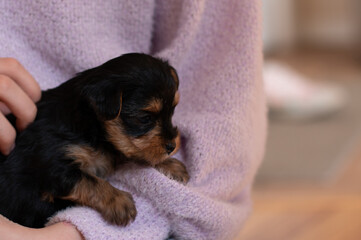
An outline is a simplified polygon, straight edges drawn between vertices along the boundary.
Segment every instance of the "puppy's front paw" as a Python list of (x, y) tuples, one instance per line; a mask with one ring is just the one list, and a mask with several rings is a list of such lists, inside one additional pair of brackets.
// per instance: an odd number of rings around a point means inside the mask
[(137, 212), (132, 195), (127, 192), (117, 190), (117, 192), (108, 202), (104, 208), (100, 211), (104, 219), (109, 222), (116, 225), (125, 226), (127, 225), (134, 220), (137, 214)]
[(178, 160), (174, 158), (168, 158), (163, 162), (159, 164), (155, 167), (158, 171), (162, 173), (168, 177), (172, 179), (182, 183), (185, 184), (189, 181), (189, 175), (184, 164)]

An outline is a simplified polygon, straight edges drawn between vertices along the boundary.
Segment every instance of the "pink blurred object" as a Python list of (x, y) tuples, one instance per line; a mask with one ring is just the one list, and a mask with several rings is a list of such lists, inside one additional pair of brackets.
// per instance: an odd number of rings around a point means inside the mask
[(311, 80), (297, 72), (290, 67), (281, 63), (274, 61), (265, 61), (264, 66), (264, 79), (266, 95), (271, 116), (276, 118), (299, 119), (311, 119), (329, 115), (338, 111), (345, 105), (346, 99), (344, 91), (337, 86), (327, 83), (320, 83), (312, 82)]

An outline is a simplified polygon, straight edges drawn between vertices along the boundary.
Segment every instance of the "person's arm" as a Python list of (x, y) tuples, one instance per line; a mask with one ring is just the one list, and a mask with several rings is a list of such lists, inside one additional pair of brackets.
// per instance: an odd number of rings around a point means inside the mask
[(16, 123), (16, 128), (20, 131), (22, 130), (35, 119), (37, 111), (35, 103), (41, 98), (41, 91), (39, 85), (26, 69), (16, 60), (12, 58), (0, 58), (0, 152), (5, 155), (8, 155), (14, 147), (14, 144), (16, 136), (16, 131), (4, 116), (11, 113), (17, 118)]

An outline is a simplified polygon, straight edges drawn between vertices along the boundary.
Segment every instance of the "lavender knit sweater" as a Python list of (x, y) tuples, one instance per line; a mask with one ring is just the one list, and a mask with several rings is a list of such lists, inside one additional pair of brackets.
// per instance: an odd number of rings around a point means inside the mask
[(169, 179), (153, 169), (146, 169), (135, 166), (118, 171), (110, 180), (112, 184), (133, 194), (138, 212), (135, 222), (125, 228), (107, 225), (96, 211), (85, 207), (74, 207), (60, 212), (50, 219), (49, 224), (61, 221), (68, 221), (74, 224), (86, 239), (164, 240), (170, 233), (180, 239), (205, 240), (219, 239), (223, 240), (235, 238), (251, 210), (250, 189), (254, 175), (263, 155), (266, 129), (265, 104), (261, 76), (260, 7), (258, 1), (246, 0), (199, 0), (195, 1), (167, 0), (96, 0), (32, 1), (20, 0), (14, 1), (0, 0), (0, 57), (12, 57), (18, 59), (39, 82), (43, 89), (56, 86), (71, 77), (77, 72), (99, 65), (109, 59), (128, 52), (143, 52), (167, 58), (179, 72), (181, 100), (174, 117), (174, 122), (182, 133), (183, 145), (176, 157), (185, 163), (192, 176), (187, 187)]

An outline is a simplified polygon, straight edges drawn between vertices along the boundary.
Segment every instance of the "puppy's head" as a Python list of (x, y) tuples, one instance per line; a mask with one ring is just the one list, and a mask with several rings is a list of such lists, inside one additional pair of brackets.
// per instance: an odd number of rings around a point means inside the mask
[(84, 72), (79, 76), (85, 80), (82, 94), (87, 100), (96, 113), (98, 118), (102, 122), (107, 135), (107, 140), (113, 144), (115, 148), (129, 158), (144, 160), (153, 165), (161, 162), (176, 152), (179, 147), (179, 134), (177, 128), (172, 125), (172, 118), (175, 106), (178, 104), (179, 98), (178, 88), (179, 82), (177, 74), (174, 68), (170, 66), (167, 62), (144, 54), (134, 54), (127, 54), (111, 60), (96, 68)]

